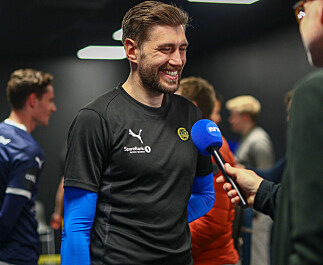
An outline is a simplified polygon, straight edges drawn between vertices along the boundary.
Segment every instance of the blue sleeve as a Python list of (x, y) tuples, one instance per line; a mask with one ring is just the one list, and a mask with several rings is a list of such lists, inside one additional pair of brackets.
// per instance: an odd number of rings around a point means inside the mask
[(263, 178), (269, 181), (275, 182), (276, 183), (280, 183), (285, 167), (287, 159), (287, 157), (285, 156), (275, 163), (275, 164), (272, 168), (268, 169), (253, 169), (256, 173), (257, 174)]
[(61, 246), (61, 265), (74, 264), (87, 265), (91, 265), (89, 248), (90, 244), (90, 232), (94, 219), (98, 194), (83, 189), (71, 187), (65, 187), (64, 196), (64, 222)]
[(27, 197), (23, 196), (16, 195), (10, 194), (6, 194), (6, 195), (3, 202), (0, 213), (0, 246), (8, 237), (12, 229), (16, 223), (25, 205), (28, 200)]
[(193, 182), (192, 193), (189, 200), (187, 209), (188, 211), (188, 222), (191, 222), (199, 218), (204, 215), (213, 207), (215, 198), (213, 175), (213, 173), (211, 173), (203, 177), (195, 177)]

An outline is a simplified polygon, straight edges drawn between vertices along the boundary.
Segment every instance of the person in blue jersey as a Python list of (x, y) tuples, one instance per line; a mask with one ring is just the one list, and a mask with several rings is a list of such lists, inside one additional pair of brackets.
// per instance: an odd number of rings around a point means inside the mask
[(7, 96), (12, 109), (9, 117), (0, 123), (0, 241), (0, 264), (31, 265), (37, 265), (41, 246), (37, 230), (37, 222), (35, 218), (35, 200), (38, 188), (40, 175), (44, 164), (44, 153), (40, 146), (30, 134), (37, 125), (46, 126), (48, 125), (51, 114), (56, 111), (56, 107), (54, 103), (53, 77), (51, 74), (32, 69), (20, 69), (13, 72), (7, 86)]
[(68, 136), (64, 178), (64, 222), (61, 249), (61, 264), (117, 264), (192, 265), (190, 229), (188, 223), (208, 212), (214, 204), (214, 189), (211, 157), (199, 155), (190, 137), (191, 128), (201, 117), (201, 112), (191, 101), (173, 93), (178, 89), (183, 68), (186, 62), (186, 52), (188, 44), (185, 31), (189, 18), (186, 12), (175, 6), (156, 1), (145, 1), (131, 8), (123, 18), (122, 24), (124, 49), (130, 64), (130, 73), (127, 80), (90, 103), (80, 110), (71, 126)]
[[(273, 240), (273, 265), (284, 265), (309, 264), (314, 265), (323, 264), (323, 208), (322, 204), (323, 196), (323, 167), (322, 163), (323, 151), (323, 71), (320, 69), (306, 76), (297, 82), (295, 86), (289, 116), (287, 138), (287, 161), (281, 181), (277, 183), (259, 177), (254, 171), (232, 167), (228, 164), (225, 165), (226, 172), (235, 179), (247, 196), (248, 204), (258, 210), (269, 215), (275, 220)], [(314, 66), (323, 68), (323, 0), (304, 0), (295, 3), (294, 9), (304, 47), (307, 53), (309, 62)], [(236, 192), (228, 182), (222, 185), (234, 205), (240, 202)], [(222, 175), (216, 181), (220, 183), (226, 182)]]

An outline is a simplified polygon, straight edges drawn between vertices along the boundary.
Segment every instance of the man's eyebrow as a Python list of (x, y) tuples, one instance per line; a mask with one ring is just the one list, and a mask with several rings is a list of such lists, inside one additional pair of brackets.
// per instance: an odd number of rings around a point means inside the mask
[[(167, 47), (173, 47), (177, 45), (173, 43), (165, 43), (164, 44), (160, 44), (156, 47), (160, 48)], [(189, 44), (188, 42), (184, 42), (178, 46), (181, 46), (179, 47), (186, 46), (186, 48)]]

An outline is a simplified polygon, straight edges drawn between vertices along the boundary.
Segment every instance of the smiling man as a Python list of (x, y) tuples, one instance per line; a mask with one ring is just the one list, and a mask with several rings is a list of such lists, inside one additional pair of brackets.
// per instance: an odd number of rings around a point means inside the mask
[(56, 111), (56, 107), (54, 103), (54, 92), (52, 84), (53, 79), (52, 75), (33, 69), (20, 69), (13, 72), (7, 86), (7, 96), (12, 109), (9, 117), (5, 121), (0, 123), (0, 241), (0, 264), (15, 264), (20, 265), (27, 264), (34, 265), (38, 264), (38, 259), (41, 248), (41, 245), (37, 231), (37, 222), (35, 219), (35, 201), (38, 189), (40, 174), (42, 170), (44, 162), (44, 156), (43, 151), (39, 145), (30, 134), (34, 130), (37, 125), (44, 126), (48, 125), (51, 114)]
[(191, 140), (189, 133), (193, 124), (201, 118), (201, 113), (190, 101), (173, 93), (178, 89), (183, 68), (186, 62), (186, 51), (188, 44), (185, 33), (188, 22), (188, 15), (182, 10), (174, 6), (155, 1), (146, 1), (130, 9), (124, 17), (122, 24), (124, 46), (130, 65), (130, 73), (127, 80), (98, 98), (80, 110), (69, 131), (65, 173), (64, 224), (61, 251), (61, 264), (120, 264), (189, 265), (193, 264), (191, 253), (191, 241), (188, 223), (208, 212), (214, 204), (214, 189), (212, 175), (212, 164), (210, 158), (200, 155)]

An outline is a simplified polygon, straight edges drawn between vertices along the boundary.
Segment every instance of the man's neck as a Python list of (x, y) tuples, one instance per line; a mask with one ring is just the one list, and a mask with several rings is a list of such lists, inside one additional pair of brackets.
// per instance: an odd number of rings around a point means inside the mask
[(242, 132), (242, 136), (244, 137), (249, 134), (249, 132), (257, 125), (254, 123), (247, 123)]
[(164, 94), (162, 93), (152, 91), (144, 87), (141, 81), (137, 78), (135, 78), (130, 74), (127, 80), (122, 86), (127, 93), (133, 98), (139, 102), (150, 107), (152, 107), (156, 108), (161, 107), (164, 99)]
[(35, 124), (31, 121), (30, 117), (27, 116), (25, 112), (21, 111), (12, 110), (8, 119), (15, 122), (16, 123), (24, 125), (27, 129), (27, 132), (30, 133), (34, 130), (35, 126)]

